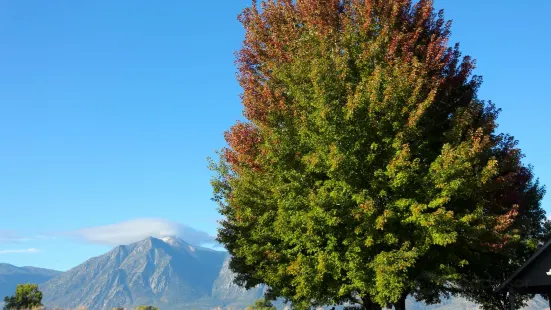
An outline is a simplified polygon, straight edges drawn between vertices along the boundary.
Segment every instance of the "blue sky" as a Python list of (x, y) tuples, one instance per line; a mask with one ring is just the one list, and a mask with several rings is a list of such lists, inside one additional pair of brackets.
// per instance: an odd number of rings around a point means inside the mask
[[(241, 116), (240, 89), (236, 81), (233, 52), (240, 47), (243, 31), (235, 16), (250, 2), (246, 0), (218, 1), (184, 1), (170, 0), (159, 2), (141, 0), (37, 1), (0, 0), (0, 174), (0, 262), (65, 270), (110, 249), (114, 244), (128, 242), (149, 234), (177, 234), (196, 243), (208, 243), (216, 231), (218, 215), (211, 194), (206, 158), (224, 144), (222, 133)], [(485, 76), (480, 98), (493, 100), (502, 110), (500, 130), (514, 134), (543, 184), (551, 185), (551, 166), (548, 162), (551, 102), (551, 43), (549, 39), (551, 2), (546, 0), (517, 1), (437, 0), (436, 7), (446, 9), (446, 17), (454, 20), (453, 41), (460, 41), (464, 52), (478, 59), (477, 73)], [(545, 197), (544, 208), (550, 209), (551, 198)]]

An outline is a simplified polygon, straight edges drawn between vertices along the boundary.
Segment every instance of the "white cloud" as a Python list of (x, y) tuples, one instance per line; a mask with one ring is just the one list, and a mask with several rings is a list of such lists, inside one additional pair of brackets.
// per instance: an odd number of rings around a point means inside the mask
[(128, 244), (142, 240), (150, 236), (158, 238), (170, 236), (177, 236), (189, 243), (195, 245), (200, 245), (214, 243), (214, 237), (206, 233), (182, 224), (162, 219), (145, 218), (132, 220), (110, 225), (81, 229), (69, 234), (79, 239), (91, 243), (115, 246)]
[(29, 241), (32, 239), (30, 238), (21, 236), (16, 233), (12, 231), (0, 230), (0, 243), (17, 243), (22, 242)]
[(28, 248), (30, 249), (14, 250), (0, 250), (0, 255), (3, 254), (17, 254), (32, 253), (36, 253), (41, 252), (37, 249), (33, 248)]
[(13, 231), (1, 230), (0, 231), (0, 244), (19, 244), (21, 243), (34, 241), (41, 240), (52, 240), (57, 238), (53, 235), (36, 235), (24, 236), (17, 233)]

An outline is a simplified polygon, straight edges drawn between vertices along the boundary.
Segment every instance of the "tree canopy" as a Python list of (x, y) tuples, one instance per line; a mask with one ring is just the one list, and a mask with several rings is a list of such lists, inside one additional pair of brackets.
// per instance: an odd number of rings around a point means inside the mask
[(246, 30), (243, 48), (236, 54), (246, 122), (237, 122), (225, 135), (228, 146), (221, 151), (219, 161), (210, 163), (217, 176), (213, 179), (214, 197), (224, 218), (217, 238), (233, 256), (229, 267), (237, 273), (237, 282), (248, 288), (264, 282), (270, 287), (268, 298), (280, 296), (290, 300), (297, 309), (330, 304), (354, 303), (367, 310), (393, 303), (399, 309), (404, 309), (406, 296), (413, 293), (418, 300), (436, 302), (441, 294), (470, 293), (464, 288), (466, 275), (480, 275), (476, 262), (497, 255), (502, 258), (522, 245), (524, 253), (534, 249), (542, 237), (544, 213), (540, 206), (543, 190), (533, 177), (531, 169), (522, 163), (522, 154), (514, 137), (497, 132), (498, 109), (491, 103), (479, 99), (476, 95), (483, 79), (473, 74), (475, 60), (462, 56), (458, 45), (448, 46), (451, 25), (429, 0), (265, 0), (246, 8), (239, 18)]
[(6, 296), (4, 299), (5, 304), (4, 306), (4, 310), (20, 310), (33, 309), (37, 307), (41, 307), (43, 303), (41, 303), (43, 296), (42, 292), (40, 292), (37, 284), (21, 284), (17, 285), (15, 294), (12, 296)]

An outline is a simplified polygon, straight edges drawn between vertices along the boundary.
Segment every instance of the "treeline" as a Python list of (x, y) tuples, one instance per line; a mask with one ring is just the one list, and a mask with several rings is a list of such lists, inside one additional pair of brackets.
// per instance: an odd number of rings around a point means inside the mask
[[(16, 293), (12, 296), (6, 296), (4, 299), (5, 304), (3, 308), (5, 310), (72, 310), (72, 309), (51, 308), (45, 307), (42, 303), (43, 294), (40, 291), (37, 284), (19, 284), (16, 288)], [(134, 309), (137, 310), (159, 310), (158, 307), (147, 305), (141, 305)], [(131, 310), (128, 308), (116, 307), (111, 310)], [(80, 307), (74, 310), (87, 310), (87, 307)]]

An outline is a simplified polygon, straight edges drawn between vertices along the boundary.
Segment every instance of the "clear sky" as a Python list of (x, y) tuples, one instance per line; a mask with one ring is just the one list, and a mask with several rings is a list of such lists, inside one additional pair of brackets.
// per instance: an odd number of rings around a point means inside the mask
[[(240, 89), (236, 81), (233, 52), (240, 47), (244, 32), (236, 17), (250, 0), (184, 1), (109, 0), (81, 1), (66, 0), (48, 1), (0, 0), (0, 262), (65, 270), (108, 250), (115, 244), (132, 242), (147, 235), (177, 234), (194, 243), (208, 243), (216, 232), (218, 214), (212, 201), (206, 158), (224, 144), (222, 133), (241, 116)], [(551, 165), (547, 159), (550, 149), (551, 119), (551, 56), (550, 23), (551, 1), (437, 0), (436, 7), (446, 9), (446, 17), (454, 20), (453, 40), (461, 42), (464, 52), (478, 59), (477, 73), (486, 78), (479, 97), (493, 100), (503, 111), (500, 120), (501, 130), (515, 135), (542, 183), (551, 186)], [(549, 195), (544, 201), (544, 208), (551, 210)]]

